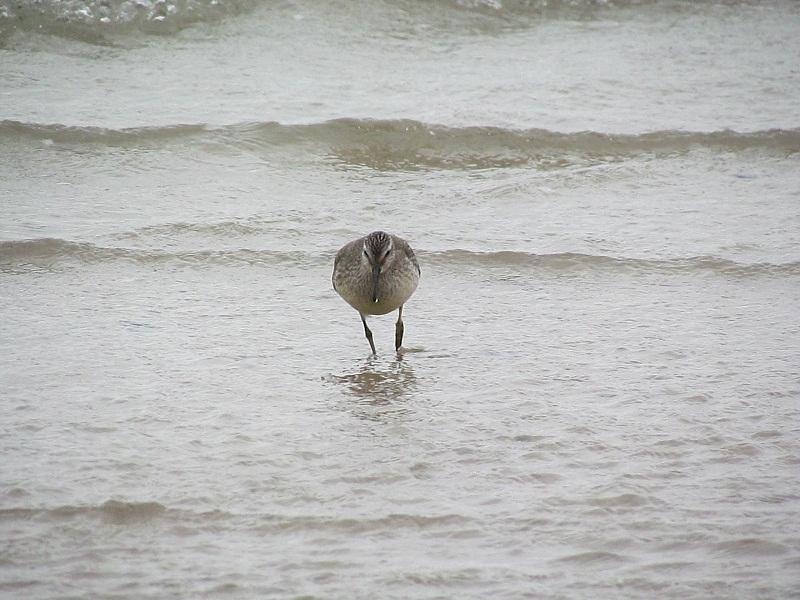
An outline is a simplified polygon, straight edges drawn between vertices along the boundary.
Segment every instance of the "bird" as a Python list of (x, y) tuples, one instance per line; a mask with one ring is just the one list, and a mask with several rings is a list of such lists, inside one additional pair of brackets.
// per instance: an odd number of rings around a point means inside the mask
[(412, 248), (405, 240), (382, 231), (375, 231), (348, 243), (339, 250), (335, 258), (332, 279), (334, 289), (347, 303), (359, 312), (373, 355), (377, 354), (372, 333), (366, 321), (366, 315), (382, 315), (398, 309), (395, 331), (395, 350), (399, 351), (403, 341), (404, 327), (402, 319), (403, 306), (417, 288), (421, 273), (419, 264)]

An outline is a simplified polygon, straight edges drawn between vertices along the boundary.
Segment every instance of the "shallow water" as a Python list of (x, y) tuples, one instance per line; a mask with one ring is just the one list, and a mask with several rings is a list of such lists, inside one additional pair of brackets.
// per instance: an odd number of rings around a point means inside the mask
[[(800, 441), (800, 189), (798, 185), (800, 16), (796, 3), (323, 3), (81, 2), (0, 4), (0, 370), (2, 418), (0, 422), (0, 591), (7, 598), (304, 597), (327, 598), (784, 598), (800, 596)], [(370, 320), (379, 354), (372, 357), (357, 314), (330, 287), (333, 256), (342, 244), (379, 227), (410, 241), (423, 268), (420, 286), (404, 309), (406, 349), (393, 353), (394, 314)]]

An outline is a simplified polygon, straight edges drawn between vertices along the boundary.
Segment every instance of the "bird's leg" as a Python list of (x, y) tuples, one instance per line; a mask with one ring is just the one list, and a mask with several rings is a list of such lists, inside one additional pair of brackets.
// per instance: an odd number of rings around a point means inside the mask
[(371, 347), (373, 355), (375, 355), (376, 351), (373, 339), (373, 335), (367, 324), (366, 319), (363, 313), (360, 313), (361, 318), (364, 328), (365, 334)]
[(400, 306), (398, 312), (398, 319), (396, 323), (396, 328), (395, 343), (396, 351), (400, 349), (402, 343), (404, 331), (404, 327), (402, 319), (402, 306)]

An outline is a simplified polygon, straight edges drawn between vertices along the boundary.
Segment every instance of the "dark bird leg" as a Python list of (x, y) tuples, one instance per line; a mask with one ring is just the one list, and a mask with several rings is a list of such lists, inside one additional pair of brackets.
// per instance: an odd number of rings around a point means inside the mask
[(402, 344), (403, 337), (404, 331), (404, 325), (402, 319), (402, 304), (398, 310), (398, 319), (396, 323), (396, 327), (395, 344), (396, 350), (399, 350)]
[(373, 355), (376, 355), (376, 351), (373, 339), (373, 335), (367, 324), (366, 319), (363, 313), (359, 313), (364, 327), (365, 334), (371, 347)]

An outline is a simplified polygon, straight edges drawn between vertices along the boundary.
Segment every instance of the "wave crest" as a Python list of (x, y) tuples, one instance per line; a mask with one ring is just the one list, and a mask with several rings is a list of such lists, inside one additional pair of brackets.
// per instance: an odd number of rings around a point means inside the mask
[(92, 506), (75, 506), (69, 505), (52, 508), (10, 508), (0, 510), (0, 521), (5, 520), (17, 521), (21, 520), (40, 519), (61, 521), (78, 517), (99, 518), (121, 524), (145, 521), (160, 517), (167, 512), (168, 508), (157, 502), (129, 502), (114, 500), (109, 500), (100, 505)]
[[(256, 0), (0, 0), (0, 40), (15, 29), (53, 35), (99, 45), (107, 45), (118, 36), (138, 33), (166, 35), (177, 33), (197, 23), (215, 24), (228, 17), (252, 12), (261, 4)], [(660, 0), (430, 0), (405, 3), (401, 10), (417, 21), (446, 28), (463, 27), (465, 22), (491, 28), (526, 27), (543, 19), (592, 19), (610, 11), (659, 5)], [(337, 7), (342, 19), (359, 19), (358, 5)], [(747, 3), (753, 0), (732, 0), (728, 3)], [(313, 5), (307, 10), (318, 10)]]
[(202, 146), (204, 151), (239, 152), (246, 154), (271, 155), (281, 146), (301, 147), (335, 164), (384, 170), (451, 169), (467, 170), (518, 167), (534, 164), (539, 168), (559, 168), (581, 163), (605, 163), (643, 155), (660, 157), (685, 154), (697, 149), (707, 149), (718, 152), (738, 152), (760, 150), (777, 153), (783, 157), (800, 153), (800, 128), (741, 132), (726, 130), (708, 132), (660, 131), (637, 134), (613, 134), (589, 131), (565, 133), (539, 129), (520, 130), (486, 126), (459, 127), (428, 124), (413, 120), (378, 120), (342, 118), (319, 123), (286, 125), (274, 122), (248, 123), (219, 127), (200, 125), (179, 125), (118, 129), (18, 123), (14, 121), (0, 121), (0, 135), (15, 138), (21, 142), (34, 141), (73, 145), (97, 145), (115, 147), (134, 147), (177, 144)]
[(731, 277), (800, 276), (800, 261), (776, 264), (772, 263), (743, 263), (724, 258), (711, 256), (697, 256), (684, 258), (662, 259), (641, 259), (567, 252), (561, 253), (541, 254), (513, 251), (485, 252), (475, 252), (458, 249), (425, 254), (426, 262), (447, 266), (464, 266), (481, 267), (489, 269), (534, 270), (546, 272), (625, 272), (645, 274), (659, 272), (663, 274), (676, 273), (707, 273)]
[(198, 22), (214, 23), (228, 16), (250, 12), (258, 3), (254, 0), (45, 0), (27, 1), (23, 0), (18, 2), (0, 2), (0, 28), (21, 30), (54, 35), (100, 45), (108, 44), (106, 36), (124, 34), (134, 31), (156, 34), (175, 33)]
[[(328, 264), (335, 252), (333, 248), (328, 254), (310, 254), (306, 252), (240, 248), (232, 249), (168, 250), (102, 246), (87, 242), (79, 242), (52, 238), (0, 242), (0, 273), (24, 273), (37, 270), (56, 270), (71, 264), (98, 264), (124, 261), (142, 264), (159, 264), (190, 268), (206, 268), (216, 266), (292, 265), (301, 266)], [(743, 263), (725, 258), (710, 256), (664, 259), (641, 259), (567, 252), (544, 254), (516, 251), (478, 252), (460, 249), (436, 252), (417, 251), (421, 261), (447, 269), (469, 267), (526, 271), (564, 272), (699, 273), (707, 273), (732, 277), (778, 277), (800, 275), (800, 261), (777, 264), (769, 263)], [(191, 227), (185, 224), (176, 224), (176, 230)], [(215, 227), (226, 232), (228, 225), (220, 224)]]
[(303, 256), (278, 251), (242, 249), (209, 249), (174, 251), (162, 249), (145, 249), (101, 246), (87, 242), (76, 242), (53, 238), (41, 238), (37, 239), (0, 242), (0, 272), (12, 274), (39, 271), (57, 271), (70, 264), (98, 264), (118, 262), (128, 262), (142, 264), (176, 265), (180, 267), (199, 268), (214, 266), (258, 265), (271, 265), (303, 262)]

